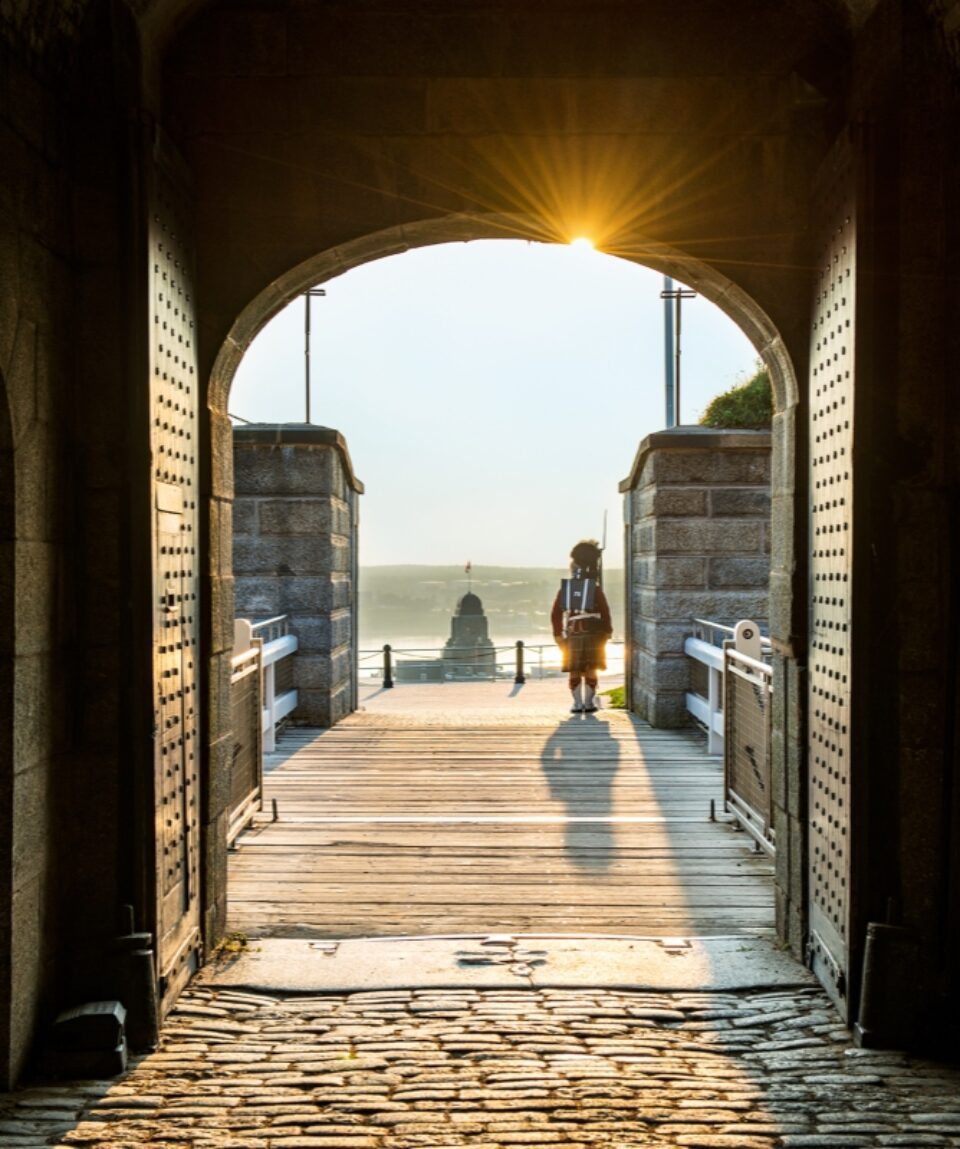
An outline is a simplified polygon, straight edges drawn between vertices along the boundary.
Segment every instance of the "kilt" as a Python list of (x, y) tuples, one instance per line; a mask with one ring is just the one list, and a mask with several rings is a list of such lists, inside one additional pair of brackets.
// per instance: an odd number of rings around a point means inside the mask
[(562, 670), (565, 672), (583, 674), (589, 671), (606, 669), (605, 647), (607, 639), (604, 633), (577, 633), (568, 636), (564, 644)]

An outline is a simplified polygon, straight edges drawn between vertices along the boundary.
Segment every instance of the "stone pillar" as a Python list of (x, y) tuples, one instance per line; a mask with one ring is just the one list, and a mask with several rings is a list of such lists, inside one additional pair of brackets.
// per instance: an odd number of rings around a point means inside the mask
[(256, 621), (284, 613), (289, 616), (291, 632), (299, 638), (299, 650), (294, 662), (294, 681), (300, 696), (292, 721), (306, 725), (329, 727), (357, 707), (357, 540), (359, 497), (364, 487), (355, 476), (343, 436), (333, 429), (288, 423), (283, 425), (250, 425), (234, 429), (235, 502), (233, 551), (236, 615)]
[(653, 434), (641, 442), (630, 475), (620, 486), (626, 501), (626, 631), (630, 648), (628, 678), (631, 709), (657, 727), (677, 727), (688, 723), (685, 696), (689, 686), (689, 664), (683, 648), (696, 616), (731, 625), (743, 617), (766, 623), (769, 573), (770, 435), (764, 431), (734, 431), (682, 426)]

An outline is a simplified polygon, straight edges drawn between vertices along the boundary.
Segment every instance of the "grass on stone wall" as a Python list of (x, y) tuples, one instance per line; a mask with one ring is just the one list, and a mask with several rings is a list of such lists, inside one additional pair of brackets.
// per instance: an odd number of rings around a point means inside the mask
[(772, 421), (772, 394), (769, 373), (766, 367), (759, 365), (756, 373), (748, 380), (715, 397), (706, 408), (700, 420), (701, 425), (717, 428), (732, 429), (769, 429)]

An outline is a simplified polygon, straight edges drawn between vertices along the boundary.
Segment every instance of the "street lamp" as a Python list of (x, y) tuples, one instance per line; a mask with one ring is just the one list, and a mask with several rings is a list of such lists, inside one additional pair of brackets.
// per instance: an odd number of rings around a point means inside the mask
[(310, 398), (310, 347), (311, 325), (311, 298), (316, 297), (324, 297), (326, 293), (325, 289), (315, 287), (304, 291), (305, 307), (305, 324), (304, 328), (305, 340), (305, 409), (306, 415), (305, 422), (309, 425), (311, 421)]
[[(681, 394), (681, 311), (683, 300), (696, 298), (697, 292), (681, 287), (674, 287), (672, 279), (665, 276), (663, 289), (659, 297), (665, 301), (664, 311), (666, 358), (665, 366), (666, 414), (667, 427), (679, 426), (681, 422), (680, 410)], [(671, 325), (670, 300), (674, 301), (674, 317)], [(671, 358), (671, 337), (676, 338)]]

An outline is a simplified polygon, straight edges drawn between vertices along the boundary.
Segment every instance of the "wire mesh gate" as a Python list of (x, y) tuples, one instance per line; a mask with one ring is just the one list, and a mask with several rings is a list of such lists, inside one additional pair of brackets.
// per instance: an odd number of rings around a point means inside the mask
[(726, 807), (764, 850), (772, 854), (775, 849), (771, 776), (772, 671), (770, 666), (728, 645), (724, 652), (724, 762)]
[(232, 727), (234, 735), (230, 780), (230, 809), (227, 834), (228, 845), (232, 843), (262, 806), (262, 707), (261, 703), (262, 647), (258, 644), (242, 654), (234, 657), (231, 680)]

